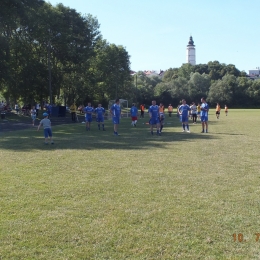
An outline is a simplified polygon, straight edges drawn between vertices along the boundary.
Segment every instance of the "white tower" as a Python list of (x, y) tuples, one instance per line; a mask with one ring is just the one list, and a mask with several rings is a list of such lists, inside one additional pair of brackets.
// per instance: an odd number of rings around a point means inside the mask
[(186, 53), (186, 62), (191, 64), (192, 65), (196, 65), (196, 61), (195, 48), (194, 42), (192, 36), (190, 36), (190, 39), (187, 46)]

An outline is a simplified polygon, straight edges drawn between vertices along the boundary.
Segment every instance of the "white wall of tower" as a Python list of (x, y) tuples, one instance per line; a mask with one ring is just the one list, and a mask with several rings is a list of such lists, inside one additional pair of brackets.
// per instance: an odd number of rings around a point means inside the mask
[(187, 46), (186, 53), (186, 62), (191, 64), (192, 65), (196, 65), (196, 58), (195, 47), (193, 46)]

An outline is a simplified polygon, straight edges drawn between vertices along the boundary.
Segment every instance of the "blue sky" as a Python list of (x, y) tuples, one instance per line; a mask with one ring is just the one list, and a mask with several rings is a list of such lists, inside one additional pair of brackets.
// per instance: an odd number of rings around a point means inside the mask
[(259, 31), (260, 25), (258, 17), (260, 16), (260, 0), (254, 0), (249, 1), (235, 0), (160, 0), (162, 1), (148, 0), (48, 0), (53, 5), (61, 3), (74, 9), (83, 14), (91, 14), (97, 18), (100, 24), (100, 30), (104, 39), (111, 43), (124, 46), (131, 57), (131, 69), (136, 71), (141, 70), (165, 70), (169, 68), (179, 67), (186, 62), (186, 46), (189, 40), (190, 35), (192, 35), (196, 49), (196, 63), (198, 64), (216, 60), (222, 63), (233, 64), (240, 70), (244, 70), (248, 73), (249, 69), (260, 67), (260, 35)]

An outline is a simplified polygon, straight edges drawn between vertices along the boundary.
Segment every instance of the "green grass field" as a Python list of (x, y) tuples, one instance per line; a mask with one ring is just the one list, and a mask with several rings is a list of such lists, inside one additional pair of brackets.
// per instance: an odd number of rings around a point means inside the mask
[[(260, 238), (255, 234), (260, 233), (260, 165), (259, 140), (260, 110), (230, 110), (227, 117), (222, 113), (219, 120), (215, 119), (214, 110), (210, 111), (209, 134), (201, 134), (201, 124), (191, 125), (191, 133), (182, 133), (181, 125), (175, 115), (171, 118), (166, 117), (166, 124), (162, 137), (151, 136), (146, 123), (147, 119), (140, 119), (136, 128), (130, 127), (130, 119), (123, 119), (119, 129), (120, 137), (113, 136), (112, 123), (106, 120), (106, 132), (98, 131), (94, 123), (90, 132), (86, 132), (83, 124), (62, 125), (53, 127), (55, 145), (43, 145), (43, 131), (38, 132), (34, 129), (0, 133), (0, 259), (166, 259), (260, 259)], [(236, 242), (232, 235), (236, 233)]]

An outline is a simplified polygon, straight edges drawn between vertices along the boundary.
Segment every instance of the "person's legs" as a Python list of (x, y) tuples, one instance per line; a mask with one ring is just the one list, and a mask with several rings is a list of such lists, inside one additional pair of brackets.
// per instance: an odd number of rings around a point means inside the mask
[(89, 125), (88, 118), (85, 118), (86, 122), (86, 131), (90, 130), (89, 129)]
[(151, 124), (150, 127), (150, 131), (153, 136), (153, 124)]
[(48, 138), (49, 134), (48, 133), (48, 129), (46, 128), (45, 127), (44, 132), (45, 144), (48, 144)]
[(113, 119), (114, 129), (114, 134), (117, 135), (118, 135), (118, 130), (119, 118), (118, 117), (114, 117)]
[(187, 131), (188, 132), (190, 132), (189, 127), (188, 120), (185, 124)]
[(160, 122), (157, 122), (156, 126), (157, 130), (157, 135), (160, 135)]
[(181, 120), (182, 118), (181, 122), (182, 120), (182, 124), (183, 132), (185, 132), (185, 126), (186, 118), (182, 117)]

